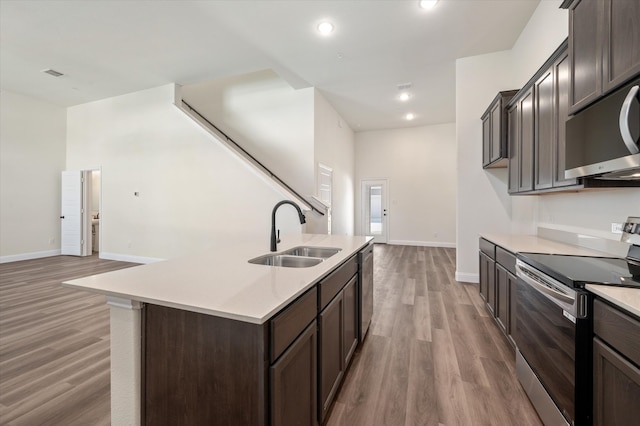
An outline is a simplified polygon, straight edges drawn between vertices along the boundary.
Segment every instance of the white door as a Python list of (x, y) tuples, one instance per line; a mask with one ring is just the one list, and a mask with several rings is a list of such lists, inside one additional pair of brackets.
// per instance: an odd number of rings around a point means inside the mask
[(62, 171), (61, 198), (61, 255), (70, 255), (81, 256), (84, 254), (83, 245), (83, 186), (83, 171)]
[(332, 168), (331, 168), (320, 163), (318, 163), (317, 190), (318, 198), (328, 206), (327, 213), (327, 233), (331, 235), (331, 221), (332, 189)]
[(387, 192), (387, 180), (363, 180), (361, 185), (362, 199), (362, 207), (363, 215), (362, 222), (363, 230), (362, 234), (368, 236), (374, 236), (374, 243), (387, 243), (388, 239), (388, 215)]

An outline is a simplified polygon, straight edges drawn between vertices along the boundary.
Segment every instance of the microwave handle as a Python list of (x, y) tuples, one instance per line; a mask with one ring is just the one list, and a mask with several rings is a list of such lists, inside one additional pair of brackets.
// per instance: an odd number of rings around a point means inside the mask
[(619, 123), (620, 132), (624, 143), (631, 154), (636, 154), (640, 153), (637, 143), (633, 138), (629, 126), (629, 116), (632, 102), (637, 95), (640, 89), (640, 85), (636, 85), (631, 88), (624, 101), (620, 112)]

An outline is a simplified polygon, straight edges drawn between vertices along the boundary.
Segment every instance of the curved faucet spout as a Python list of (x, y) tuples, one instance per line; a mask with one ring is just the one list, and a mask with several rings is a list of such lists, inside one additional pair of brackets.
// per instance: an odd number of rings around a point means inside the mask
[(276, 213), (279, 207), (284, 204), (289, 204), (296, 208), (299, 218), (301, 224), (306, 223), (306, 218), (299, 206), (293, 202), (289, 200), (284, 200), (277, 203), (274, 207), (272, 211), (271, 238), (270, 236), (270, 250), (273, 252), (277, 251), (277, 245), (280, 241), (278, 231), (278, 237), (276, 237)]

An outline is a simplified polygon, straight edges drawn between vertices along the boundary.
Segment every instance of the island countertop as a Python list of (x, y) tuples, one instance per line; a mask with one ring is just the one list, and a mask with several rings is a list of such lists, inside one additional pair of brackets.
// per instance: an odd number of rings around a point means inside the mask
[(304, 268), (279, 267), (251, 264), (247, 260), (269, 253), (267, 244), (258, 242), (231, 243), (223, 248), (210, 250), (197, 254), (63, 282), (66, 287), (103, 294), (112, 297), (127, 299), (259, 324), (264, 323), (288, 304), (369, 243), (372, 237), (307, 234), (286, 235), (278, 248), (278, 253), (297, 246), (335, 247), (342, 250), (315, 266)]

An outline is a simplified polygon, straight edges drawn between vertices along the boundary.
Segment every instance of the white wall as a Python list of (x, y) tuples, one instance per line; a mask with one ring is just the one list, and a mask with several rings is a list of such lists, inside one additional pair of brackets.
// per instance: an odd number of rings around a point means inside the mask
[[(389, 209), (389, 244), (399, 244), (440, 246), (454, 246), (456, 239), (455, 211), (456, 207), (456, 154), (455, 123), (448, 123), (440, 125), (356, 133), (356, 211), (361, 212), (360, 182), (364, 179), (387, 178), (389, 185), (388, 191)], [(361, 228), (361, 218), (357, 215), (356, 220), (358, 233)]]
[(60, 254), (60, 175), (65, 166), (66, 108), (64, 108), (4, 90), (0, 93), (0, 262)]
[[(333, 169), (332, 195), (332, 233), (339, 235), (355, 235), (354, 224), (355, 207), (354, 203), (355, 147), (355, 137), (353, 131), (326, 100), (319, 91), (315, 90), (314, 103), (314, 112), (315, 170), (314, 175), (317, 181), (317, 168), (319, 162)], [(313, 195), (318, 195), (316, 190)]]
[[(101, 167), (102, 214), (101, 219), (101, 256), (135, 260), (176, 257), (215, 246), (224, 246), (246, 239), (262, 239), (268, 251), (272, 207), (281, 199), (280, 193), (229, 150), (174, 106), (174, 84), (68, 108), (67, 168), (74, 169)], [(278, 226), (284, 232), (301, 232), (294, 208), (282, 208), (278, 214)]]
[(203, 83), (181, 86), (181, 98), (203, 115), (289, 185), (303, 196), (314, 195), (314, 158), (314, 88), (294, 90), (286, 81), (269, 69), (243, 75), (219, 79)]

